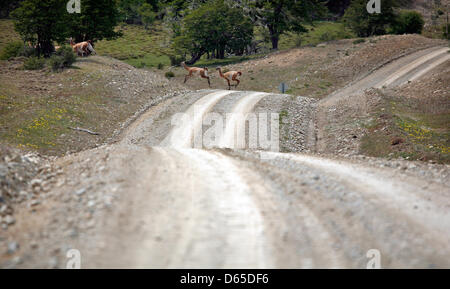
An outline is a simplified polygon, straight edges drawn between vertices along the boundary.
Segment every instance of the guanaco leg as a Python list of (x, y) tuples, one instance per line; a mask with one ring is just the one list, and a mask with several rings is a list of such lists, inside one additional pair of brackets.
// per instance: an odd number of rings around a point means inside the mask
[(201, 75), (201, 77), (207, 79), (209, 87), (211, 87), (210, 83), (210, 79), (209, 76)]
[(234, 75), (232, 79), (234, 81), (238, 83), (235, 85), (235, 89), (240, 83), (240, 82), (237, 78), (236, 79), (237, 75)]
[(229, 90), (231, 90), (231, 84), (229, 79), (227, 78), (225, 78), (228, 84)]
[(192, 71), (190, 71), (188, 75), (185, 76), (185, 78), (184, 82), (185, 84), (187, 80), (192, 77)]

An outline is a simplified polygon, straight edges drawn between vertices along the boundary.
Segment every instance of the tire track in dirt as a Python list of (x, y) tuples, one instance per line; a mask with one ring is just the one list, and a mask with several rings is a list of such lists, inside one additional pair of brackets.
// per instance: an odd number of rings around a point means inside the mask
[(376, 88), (380, 89), (386, 87), (392, 87), (400, 85), (412, 79), (417, 79), (424, 74), (442, 63), (442, 61), (447, 60), (449, 48), (437, 47), (433, 47), (422, 51), (419, 51), (401, 58), (382, 67), (360, 80), (345, 87), (331, 94), (318, 102), (315, 114), (315, 133), (316, 137), (315, 152), (325, 152), (327, 148), (326, 128), (329, 126), (329, 121), (327, 118), (328, 110), (336, 107), (341, 100), (348, 99), (353, 95), (359, 94), (370, 88)]
[(253, 92), (240, 99), (235, 105), (231, 113), (229, 118), (227, 120), (223, 134), (219, 142), (219, 147), (228, 148), (242, 149), (246, 147), (245, 128), (245, 118), (247, 114), (251, 112), (257, 103), (263, 98), (270, 94), (257, 92)]
[(194, 137), (197, 131), (201, 127), (204, 115), (211, 110), (212, 107), (221, 99), (227, 95), (236, 92), (234, 91), (219, 91), (206, 95), (196, 102), (183, 114), (191, 119), (182, 118), (178, 120), (178, 125), (171, 131), (166, 139), (161, 145), (167, 145), (171, 147), (192, 147)]

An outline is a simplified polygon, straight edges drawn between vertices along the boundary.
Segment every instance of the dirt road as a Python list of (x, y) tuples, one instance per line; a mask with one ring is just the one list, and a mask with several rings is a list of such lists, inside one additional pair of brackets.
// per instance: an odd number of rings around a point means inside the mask
[(350, 84), (346, 87), (337, 91), (319, 102), (317, 108), (314, 122), (316, 127), (316, 140), (315, 147), (317, 152), (322, 152), (326, 151), (327, 143), (328, 139), (325, 137), (326, 129), (328, 124), (327, 115), (330, 109), (336, 109), (340, 102), (344, 102), (353, 96), (361, 93), (365, 90), (372, 88), (390, 88), (397, 87), (409, 82), (417, 79), (450, 59), (449, 49), (442, 47), (432, 47), (411, 54), (396, 60), (384, 66), (365, 77)]
[[(46, 214), (23, 213), (22, 218), (33, 221), (18, 223), (7, 238), (27, 245), (32, 238), (40, 243), (33, 248), (23, 247), (21, 260), (11, 258), (2, 264), (6, 267), (65, 267), (67, 249), (76, 248), (81, 252), (81, 267), (180, 268), (366, 268), (368, 250), (373, 249), (380, 251), (382, 268), (421, 268), (450, 267), (450, 187), (448, 166), (431, 166), (399, 161), (385, 161), (366, 158), (343, 159), (322, 157), (311, 154), (293, 154), (245, 149), (246, 141), (236, 140), (235, 135), (248, 136), (250, 128), (239, 124), (239, 114), (249, 114), (261, 100), (270, 100), (273, 95), (267, 93), (205, 90), (169, 99), (150, 109), (124, 132), (120, 142), (58, 159), (55, 164), (63, 170), (51, 194), (60, 197), (50, 204)], [(321, 102), (322, 107), (350, 94), (375, 85), (398, 85), (430, 69), (448, 55), (442, 48), (434, 48), (397, 60)], [(199, 135), (221, 122), (225, 126), (214, 140), (217, 148), (205, 149), (197, 146)], [(223, 119), (221, 114), (235, 113)], [(23, 227), (28, 227), (28, 233), (23, 235)], [(204, 123), (208, 116), (215, 121)]]

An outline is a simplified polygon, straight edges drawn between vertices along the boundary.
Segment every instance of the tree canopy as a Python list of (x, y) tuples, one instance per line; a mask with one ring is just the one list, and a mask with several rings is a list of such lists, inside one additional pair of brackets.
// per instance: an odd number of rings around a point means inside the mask
[(38, 54), (43, 54), (48, 57), (54, 49), (53, 42), (59, 42), (60, 43), (70, 37), (74, 37), (76, 41), (109, 39), (113, 38), (119, 35), (114, 29), (118, 23), (118, 12), (115, 0), (83, 0), (81, 7), (81, 13), (68, 13), (66, 6), (67, 0), (23, 0), (17, 9), (10, 14), (15, 19), (15, 28), (24, 40), (30, 42), (38, 47)]
[(138, 12), (141, 17), (142, 21), (144, 24), (146, 29), (148, 29), (148, 26), (152, 24), (155, 20), (156, 16), (156, 14), (153, 10), (153, 6), (147, 3), (144, 3), (138, 10)]
[(307, 32), (303, 25), (305, 22), (309, 22), (324, 15), (326, 8), (323, 1), (315, 0), (249, 0), (247, 5), (251, 8), (249, 13), (255, 21), (263, 26), (268, 28), (269, 31), (273, 49), (278, 49), (278, 44), (280, 36), (284, 33), (289, 31), (296, 32)]
[(380, 35), (385, 34), (390, 26), (392, 26), (395, 21), (396, 15), (395, 17), (394, 9), (397, 5), (396, 0), (383, 0), (381, 6), (381, 13), (377, 13), (369, 14), (366, 8), (368, 1), (366, 0), (353, 0), (344, 15), (343, 19), (344, 23), (356, 33), (360, 37), (366, 37), (374, 35)]
[(253, 37), (253, 25), (250, 19), (246, 17), (241, 9), (229, 7), (223, 0), (217, 0), (203, 4), (197, 9), (193, 11), (183, 19), (180, 36), (176, 37), (174, 43), (174, 47), (179, 50), (183, 49), (192, 55), (192, 59), (188, 63), (194, 62), (206, 53), (210, 53), (217, 58), (224, 58), (226, 52), (237, 54), (242, 54), (247, 45), (250, 44)]
[(43, 54), (47, 56), (53, 51), (53, 41), (62, 41), (67, 35), (67, 27), (63, 15), (67, 14), (65, 0), (24, 0), (17, 9), (12, 12), (12, 17), (16, 18), (15, 25), (16, 31), (21, 35), (22, 39), (36, 45), (38, 54)]
[(88, 40), (93, 40), (95, 41), (105, 39), (112, 39), (120, 35), (114, 30), (119, 20), (119, 12), (117, 8), (115, 0), (82, 0), (81, 13), (68, 14), (67, 12), (62, 17), (67, 19), (68, 33), (68, 37), (74, 37), (77, 42)]

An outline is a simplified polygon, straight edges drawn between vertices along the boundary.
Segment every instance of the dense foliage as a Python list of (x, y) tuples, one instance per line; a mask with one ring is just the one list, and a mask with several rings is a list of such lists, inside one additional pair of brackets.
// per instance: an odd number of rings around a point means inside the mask
[(66, 12), (60, 17), (65, 19), (68, 30), (66, 36), (73, 37), (75, 42), (79, 42), (89, 40), (97, 41), (105, 38), (111, 39), (121, 35), (114, 31), (119, 19), (119, 14), (115, 0), (83, 0), (81, 3), (81, 13), (76, 13), (70, 14)]
[(415, 11), (404, 11), (400, 12), (395, 22), (394, 28), (394, 32), (397, 34), (409, 34), (416, 33), (420, 34), (421, 33), (424, 26), (424, 20), (421, 14)]
[(248, 0), (249, 13), (254, 20), (262, 26), (268, 29), (273, 49), (278, 49), (278, 44), (280, 36), (284, 33), (290, 31), (299, 33), (307, 31), (302, 24), (313, 20), (317, 20), (324, 16), (326, 9), (323, 1), (315, 0), (304, 0), (300, 1), (294, 0)]
[(38, 54), (43, 54), (48, 56), (54, 51), (53, 43), (54, 41), (61, 42), (67, 37), (67, 27), (64, 16), (67, 14), (65, 0), (26, 0), (21, 3), (20, 7), (12, 12), (12, 16), (17, 20), (15, 23), (15, 28), (19, 33), (25, 42), (26, 41), (37, 46)]
[(374, 35), (379, 35), (386, 34), (388, 30), (395, 22), (395, 16), (394, 9), (397, 5), (394, 0), (383, 0), (381, 6), (381, 13), (377, 13), (369, 14), (366, 8), (368, 1), (366, 0), (353, 0), (344, 15), (343, 20), (345, 24), (349, 27), (360, 37), (366, 37)]
[(238, 55), (242, 55), (247, 45), (249, 45), (253, 37), (253, 25), (249, 18), (245, 17), (243, 11), (239, 8), (234, 8), (230, 7), (222, 0), (214, 0), (216, 1), (206, 3), (185, 17), (183, 20), (181, 35), (175, 38), (174, 45), (176, 49), (188, 51), (192, 56), (190, 63), (194, 62), (200, 58), (203, 54), (208, 53), (219, 59), (223, 59), (226, 52)]
[(94, 41), (105, 38), (110, 39), (119, 35), (115, 30), (116, 25), (118, 24), (119, 16), (115, 0), (82, 0), (81, 13), (77, 13), (69, 14), (66, 8), (67, 0), (23, 0), (17, 9), (10, 14), (15, 20), (15, 28), (19, 33), (24, 41), (29, 43), (37, 48), (37, 55), (49, 56), (54, 50), (54, 43), (64, 43), (69, 37), (73, 37), (77, 42), (89, 39)]
[[(314, 27), (313, 23), (324, 20), (339, 21), (359, 37), (365, 37), (390, 33), (421, 33), (424, 23), (422, 16), (417, 11), (400, 11), (396, 8), (410, 5), (413, 0), (382, 0), (381, 13), (368, 14), (366, 7), (368, 0), (194, 0), (81, 0), (81, 13), (69, 14), (66, 10), (67, 0), (0, 0), (3, 6), (0, 14), (8, 14), (10, 10), (15, 10), (10, 14), (16, 21), (16, 29), (24, 40), (37, 48), (37, 55), (49, 56), (54, 51), (53, 44), (58, 43), (66, 43), (71, 36), (75, 41), (110, 39), (120, 36), (119, 23), (124, 23), (143, 25), (151, 33), (155, 31), (152, 27), (155, 22), (169, 32), (173, 50), (169, 56), (173, 65), (189, 57), (188, 63), (193, 63), (203, 55), (221, 59), (229, 55), (251, 54), (258, 50), (255, 48), (261, 41), (271, 45), (272, 49), (278, 49), (280, 37), (284, 35), (291, 35), (300, 39), (301, 35)], [(341, 37), (335, 35), (330, 31), (321, 35), (320, 40), (327, 41)], [(254, 35), (255, 30), (258, 34), (259, 38)]]

